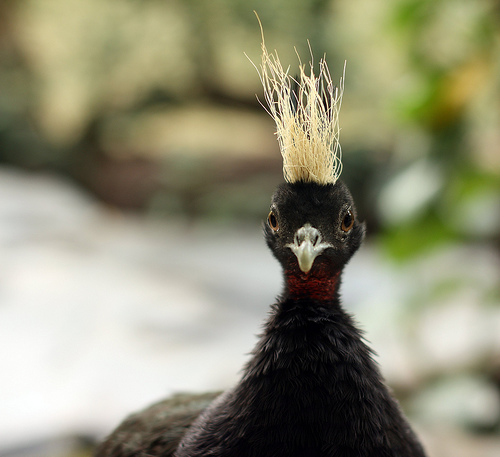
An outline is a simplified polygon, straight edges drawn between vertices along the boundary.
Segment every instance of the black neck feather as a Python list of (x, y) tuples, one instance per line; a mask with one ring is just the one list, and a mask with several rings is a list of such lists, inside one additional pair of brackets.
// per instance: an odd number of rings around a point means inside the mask
[[(364, 342), (350, 315), (341, 308), (338, 300), (322, 304), (305, 299), (284, 299), (273, 307), (264, 331), (245, 370), (242, 380), (234, 389), (228, 392), (200, 418), (192, 435), (185, 440), (183, 452), (177, 457), (192, 457), (209, 455), (226, 456), (325, 457), (335, 455), (346, 455), (357, 457), (424, 456), (397, 405), (390, 395), (372, 358), (371, 352)], [(402, 453), (391, 453), (395, 442)]]

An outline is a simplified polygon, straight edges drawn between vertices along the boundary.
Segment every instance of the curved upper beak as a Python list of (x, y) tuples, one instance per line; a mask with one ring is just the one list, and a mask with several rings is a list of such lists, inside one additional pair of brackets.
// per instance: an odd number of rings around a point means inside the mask
[(285, 246), (290, 248), (297, 258), (299, 266), (302, 272), (307, 273), (311, 270), (313, 264), (316, 257), (322, 253), (327, 248), (332, 246), (331, 244), (322, 242), (320, 232), (308, 223), (305, 224), (305, 225), (297, 230), (294, 236), (294, 242)]

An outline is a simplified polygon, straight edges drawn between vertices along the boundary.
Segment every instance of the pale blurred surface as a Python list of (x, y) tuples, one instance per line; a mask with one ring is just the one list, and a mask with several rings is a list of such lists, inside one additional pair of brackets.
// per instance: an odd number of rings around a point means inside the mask
[[(77, 444), (65, 437), (78, 436), (101, 437), (112, 429), (125, 415), (173, 392), (213, 390), (228, 387), (234, 383), (274, 298), (280, 291), (281, 279), (278, 265), (265, 246), (259, 224), (198, 225), (187, 226), (162, 220), (153, 220), (109, 210), (57, 177), (0, 168), (0, 277), (0, 344), (1, 350), (0, 397), (0, 449), (22, 449), (32, 443), (45, 443), (29, 456), (42, 452), (46, 445), (58, 456)], [(463, 428), (472, 422), (489, 428), (500, 415), (498, 391), (472, 371), (492, 362), (500, 346), (500, 308), (482, 309), (481, 292), (496, 283), (499, 260), (486, 249), (453, 247), (405, 268), (394, 267), (374, 244), (368, 243), (347, 267), (342, 293), (346, 307), (353, 311), (377, 352), (385, 377), (404, 399), (405, 405), (432, 448), (443, 449), (431, 455), (456, 456), (470, 445), (485, 452), (468, 455), (488, 456), (500, 450), (500, 440), (469, 437)], [(436, 280), (437, 273), (444, 282), (454, 279), (469, 282), (435, 306), (430, 302), (418, 313), (404, 305)], [(465, 264), (474, 257), (475, 274), (470, 276)]]
[(278, 49), (282, 61), (296, 71), (295, 45), (305, 64), (309, 60), (308, 38), (317, 61), (325, 52), (335, 81), (347, 59), (345, 92), (340, 120), (345, 179), (368, 226), (368, 241), (348, 267), (342, 291), (346, 306), (355, 314), (377, 353), (385, 375), (435, 456), (499, 456), (500, 409), (500, 11), (495, 0), (386, 0), (234, 0), (194, 1), (3, 0), (0, 8), (0, 456), (82, 456), (128, 413), (177, 390), (221, 389), (235, 381), (271, 304), (281, 287), (280, 270), (262, 240), (261, 227), (274, 188), (281, 180), (281, 162), (272, 122), (254, 97), (262, 93), (258, 76), (245, 54), (259, 64), (261, 35), (253, 10), (259, 12), (269, 50)]

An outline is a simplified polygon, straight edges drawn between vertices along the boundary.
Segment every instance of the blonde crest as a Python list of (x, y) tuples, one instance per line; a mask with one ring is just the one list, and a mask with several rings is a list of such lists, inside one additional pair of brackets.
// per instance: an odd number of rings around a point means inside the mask
[(264, 89), (264, 96), (267, 106), (266, 110), (275, 121), (277, 128), (277, 136), (283, 160), (283, 172), (285, 181), (290, 183), (299, 182), (315, 182), (319, 184), (334, 184), (342, 172), (341, 158), (339, 116), (343, 92), (344, 74), (338, 87), (333, 84), (327, 64), (323, 57), (319, 62), (319, 71), (317, 77), (314, 73), (311, 50), (310, 74), (306, 74), (306, 70), (299, 57), (299, 78), (290, 77), (289, 69), (284, 70), (277, 53), (269, 54), (266, 48), (262, 32), (262, 61), (260, 70), (256, 67)]

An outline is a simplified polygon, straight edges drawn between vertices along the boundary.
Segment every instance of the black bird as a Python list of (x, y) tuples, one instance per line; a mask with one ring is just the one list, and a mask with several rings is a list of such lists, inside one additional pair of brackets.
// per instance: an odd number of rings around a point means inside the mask
[(155, 405), (127, 419), (97, 450), (96, 457), (162, 456), (192, 457), (424, 457), (425, 453), (384, 381), (368, 347), (352, 318), (342, 307), (339, 291), (343, 268), (363, 242), (366, 227), (359, 220), (353, 199), (346, 185), (338, 179), (341, 171), (338, 144), (338, 117), (343, 85), (338, 89), (332, 85), (326, 62), (320, 61), (319, 76), (305, 74), (303, 66), (295, 83), (282, 68), (276, 56), (269, 56), (263, 43), (264, 55), (260, 75), (263, 82), (270, 113), (276, 121), (284, 164), (285, 183), (277, 187), (264, 230), (267, 244), (283, 268), (284, 286), (282, 294), (274, 305), (258, 342), (238, 384), (224, 393), (193, 396), (177, 396)]

